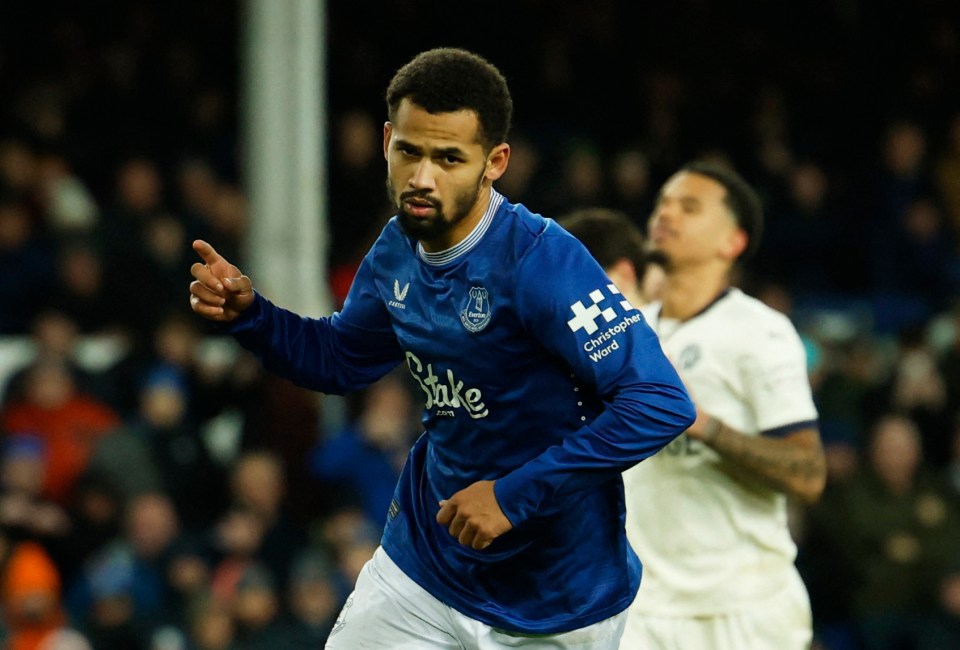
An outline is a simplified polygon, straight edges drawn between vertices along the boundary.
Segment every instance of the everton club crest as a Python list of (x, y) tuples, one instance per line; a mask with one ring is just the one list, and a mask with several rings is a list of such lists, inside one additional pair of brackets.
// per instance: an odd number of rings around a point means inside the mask
[(483, 329), (489, 324), (492, 314), (489, 301), (489, 295), (487, 289), (480, 287), (472, 287), (469, 292), (468, 298), (465, 306), (460, 313), (460, 318), (462, 323), (466, 329), (472, 332), (477, 332)]

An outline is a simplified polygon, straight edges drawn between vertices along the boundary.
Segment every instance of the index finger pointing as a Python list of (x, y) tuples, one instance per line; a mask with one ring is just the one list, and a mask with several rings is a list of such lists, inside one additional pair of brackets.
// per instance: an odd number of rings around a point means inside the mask
[(223, 259), (212, 246), (203, 240), (194, 240), (192, 247), (197, 252), (207, 265), (211, 265)]

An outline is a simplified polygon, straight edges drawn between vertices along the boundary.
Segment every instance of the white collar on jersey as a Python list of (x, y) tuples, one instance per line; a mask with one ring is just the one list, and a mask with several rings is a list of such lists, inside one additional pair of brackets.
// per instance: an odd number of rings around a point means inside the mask
[(713, 299), (699, 311), (686, 319), (666, 318), (662, 316), (663, 303), (660, 301), (653, 303), (655, 310), (652, 315), (656, 318), (648, 321), (660, 340), (664, 342), (684, 325), (696, 319), (711, 309), (729, 295), (740, 290), (731, 286), (727, 286)]
[(479, 243), (492, 222), (494, 216), (504, 199), (503, 195), (491, 188), (490, 202), (482, 218), (469, 235), (457, 244), (446, 250), (435, 252), (428, 252), (424, 250), (421, 243), (417, 242), (417, 255), (428, 264), (437, 266), (446, 264), (465, 254), (471, 250)]

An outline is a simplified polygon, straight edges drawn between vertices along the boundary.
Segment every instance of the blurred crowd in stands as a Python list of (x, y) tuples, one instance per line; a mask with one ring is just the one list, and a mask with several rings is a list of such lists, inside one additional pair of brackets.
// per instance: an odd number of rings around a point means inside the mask
[[(243, 266), (248, 216), (241, 174), (239, 4), (226, 0), (78, 4), (48, 1), (3, 3), (0, 16), (0, 636), (10, 649), (210, 650), (321, 647), (360, 567), (375, 549), (398, 470), (419, 428), (419, 398), (401, 369), (347, 400), (341, 418), (331, 418), (319, 397), (261, 372), (258, 362), (190, 313), (187, 302), (192, 238), (203, 237)], [(516, 108), (510, 169), (497, 189), (550, 217), (584, 205), (618, 208), (644, 224), (660, 181), (689, 158), (710, 158), (736, 166), (764, 195), (767, 221), (760, 252), (739, 279), (744, 288), (792, 317), (805, 339), (829, 465), (829, 486), (819, 505), (793, 511), (800, 567), (810, 589), (820, 650), (960, 648), (960, 83), (960, 4), (944, 0), (916, 2), (817, 0), (786, 9), (777, 3), (692, 0), (664, 3), (519, 1), (490, 7), (464, 27), (451, 3), (394, 0), (328, 3), (330, 282), (342, 302), (360, 257), (391, 212), (385, 198), (381, 138), (384, 85), (396, 66), (429, 44), (471, 46), (500, 64), (514, 89)]]

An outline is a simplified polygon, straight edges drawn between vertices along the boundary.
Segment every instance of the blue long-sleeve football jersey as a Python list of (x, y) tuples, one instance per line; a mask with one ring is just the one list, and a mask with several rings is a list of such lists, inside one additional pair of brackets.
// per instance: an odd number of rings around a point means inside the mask
[[(559, 226), (494, 192), (482, 221), (466, 239), (448, 251), (428, 254), (391, 219), (361, 265), (342, 310), (325, 319), (304, 318), (275, 306), (261, 296), (228, 328), (242, 345), (259, 355), (266, 368), (303, 386), (337, 395), (369, 384), (404, 362), (423, 391), (425, 432), (411, 449), (387, 517), (381, 545), (406, 574), (443, 602), (470, 617), (502, 629), (528, 633), (559, 633), (592, 624), (626, 609), (638, 590), (641, 566), (625, 538), (622, 471), (661, 449), (693, 422), (694, 406), (655, 336), (638, 311), (625, 300), (582, 245)], [(495, 480), (496, 499), (514, 527), (481, 552), (459, 544), (436, 519), (440, 501), (479, 480)]]

